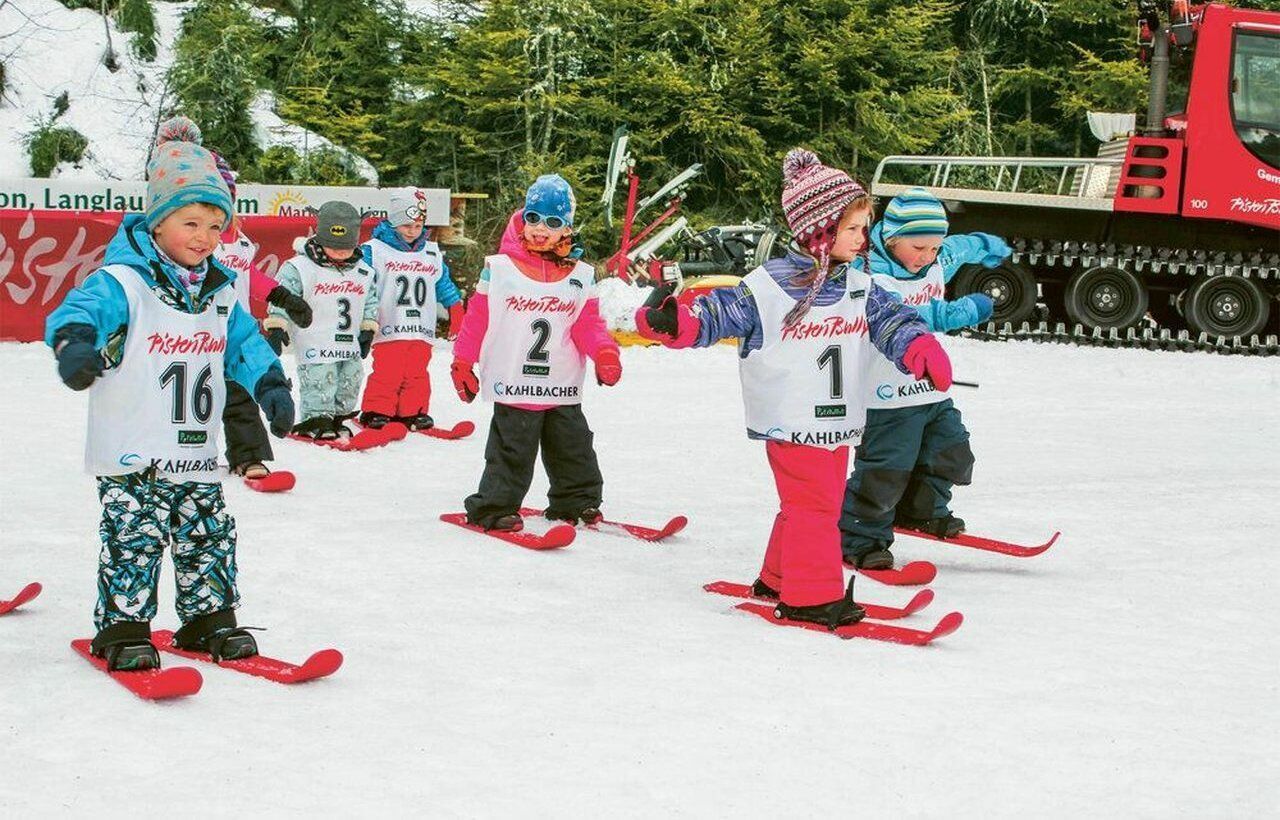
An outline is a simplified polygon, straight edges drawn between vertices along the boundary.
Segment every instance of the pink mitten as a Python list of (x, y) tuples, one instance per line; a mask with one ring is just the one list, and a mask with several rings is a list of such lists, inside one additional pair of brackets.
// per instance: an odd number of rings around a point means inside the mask
[(949, 358), (937, 340), (930, 334), (926, 333), (918, 337), (909, 344), (903, 356), (903, 363), (917, 379), (922, 379), (927, 375), (932, 384), (940, 391), (948, 390), (952, 383), (952, 370)]
[(604, 386), (612, 386), (618, 383), (622, 374), (622, 367), (618, 350), (614, 348), (605, 348), (598, 353), (595, 358), (595, 371), (598, 383)]

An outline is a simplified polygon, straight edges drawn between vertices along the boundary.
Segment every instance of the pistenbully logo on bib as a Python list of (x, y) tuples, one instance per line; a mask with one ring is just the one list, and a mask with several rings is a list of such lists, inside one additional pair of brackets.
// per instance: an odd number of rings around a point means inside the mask
[(208, 435), (207, 431), (201, 430), (178, 430), (178, 444), (181, 446), (202, 446), (208, 441)]
[(363, 295), (365, 290), (365, 283), (360, 281), (346, 280), (334, 282), (319, 282), (314, 285), (313, 292), (317, 295), (351, 294), (358, 295)]
[(942, 299), (944, 296), (944, 286), (933, 283), (929, 283), (922, 290), (903, 299), (905, 304), (911, 306), (918, 306), (927, 304), (935, 299)]
[(843, 418), (847, 415), (846, 405), (839, 404), (833, 405), (819, 405), (815, 406), (815, 418)]
[(782, 340), (798, 340), (835, 338), (843, 336), (858, 335), (866, 335), (868, 328), (865, 317), (860, 316), (850, 321), (841, 316), (830, 316), (818, 321), (806, 321), (784, 329), (782, 335)]
[(204, 330), (190, 335), (163, 333), (154, 333), (148, 336), (149, 347), (148, 353), (154, 355), (166, 355), (189, 354), (201, 355), (223, 353), (226, 347), (226, 337), (212, 335)]
[(514, 295), (506, 297), (506, 305), (509, 310), (517, 312), (538, 312), (555, 313), (559, 312), (570, 313), (574, 311), (577, 305), (575, 301), (562, 299), (556, 296), (528, 297)]

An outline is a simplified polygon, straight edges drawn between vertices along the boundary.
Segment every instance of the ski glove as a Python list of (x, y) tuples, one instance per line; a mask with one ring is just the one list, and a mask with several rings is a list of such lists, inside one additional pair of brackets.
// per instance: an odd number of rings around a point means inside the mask
[(65, 326), (57, 331), (55, 345), (55, 354), (57, 361), (59, 376), (67, 386), (74, 390), (83, 390), (89, 387), (103, 371), (104, 367), (102, 356), (92, 343), (96, 340), (96, 330), (90, 325), (77, 323)]
[(457, 393), (464, 402), (471, 403), (480, 391), (480, 386), (472, 363), (455, 358), (451, 366), (451, 375)]
[[(644, 305), (635, 312), (635, 322), (640, 335), (672, 348), (684, 348), (692, 346), (697, 340), (700, 329), (700, 322), (689, 308), (678, 303), (669, 286), (662, 286), (654, 291)], [(657, 306), (649, 306), (652, 302)]]
[(290, 384), (279, 367), (275, 365), (260, 378), (255, 389), (255, 399), (269, 422), (271, 433), (279, 438), (283, 438), (292, 428), (295, 418), (295, 407), (290, 390)]
[(283, 348), (289, 344), (289, 335), (283, 328), (275, 327), (268, 330), (267, 335), (267, 341), (272, 350), (277, 356), (281, 355)]
[(373, 330), (362, 330), (359, 334), (358, 339), (361, 358), (367, 358), (369, 355), (374, 335)]
[(952, 370), (950, 361), (945, 351), (931, 333), (924, 333), (910, 343), (903, 356), (903, 363), (916, 379), (928, 378), (938, 391), (947, 391), (952, 383)]
[(605, 386), (612, 386), (617, 384), (622, 374), (622, 367), (619, 352), (616, 348), (609, 347), (602, 350), (595, 355), (595, 371), (598, 384)]
[(286, 312), (293, 324), (300, 328), (306, 328), (311, 325), (313, 318), (312, 310), (305, 300), (294, 294), (282, 285), (278, 285), (268, 294), (266, 302), (280, 308)]
[(981, 259), (980, 264), (987, 268), (993, 268), (997, 267), (1012, 254), (1012, 248), (1000, 237), (993, 235), (979, 232), (971, 235), (979, 237), (986, 243), (986, 255)]
[(972, 305), (976, 313), (976, 317), (973, 324), (979, 324), (987, 322), (993, 316), (994, 306), (993, 300), (987, 294), (979, 292), (965, 297)]

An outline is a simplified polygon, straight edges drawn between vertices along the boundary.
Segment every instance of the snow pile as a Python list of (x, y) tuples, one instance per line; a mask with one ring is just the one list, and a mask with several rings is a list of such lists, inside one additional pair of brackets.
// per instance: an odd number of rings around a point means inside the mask
[[(297, 661), (325, 645), (342, 649), (347, 661), (333, 678), (290, 688), (199, 663), (205, 689), (183, 703), (144, 704), (74, 655), (67, 642), (90, 634), (100, 511), (93, 480), (80, 472), (87, 396), (62, 387), (44, 345), (0, 344), (0, 435), (8, 469), (0, 473), (0, 599), (37, 580), (45, 593), (0, 621), (0, 813), (12, 817), (98, 814), (142, 801), (152, 815), (316, 814), (561, 817), (590, 795), (603, 814), (627, 817), (1267, 817), (1280, 803), (1274, 752), (1280, 728), (1276, 683), (1280, 440), (1274, 434), (1280, 375), (1271, 359), (951, 340), (958, 371), (985, 370), (983, 388), (956, 392), (977, 454), (974, 486), (956, 490), (955, 508), (974, 532), (1035, 543), (1059, 527), (1065, 534), (1047, 554), (1023, 560), (905, 537), (894, 547), (898, 559), (936, 562), (935, 602), (901, 624), (926, 629), (952, 609), (966, 616), (960, 631), (923, 650), (771, 626), (700, 588), (710, 580), (753, 581), (778, 504), (762, 446), (745, 439), (735, 351), (625, 348), (623, 382), (606, 390), (588, 379), (585, 402), (604, 476), (608, 517), (653, 524), (679, 512), (691, 517), (686, 532), (660, 545), (584, 530), (570, 548), (546, 554), (524, 550), (437, 521), (476, 487), (484, 462), (487, 404), (461, 405), (449, 384), (447, 354), (434, 357), (432, 413), (443, 425), (470, 417), (480, 432), (456, 443), (417, 436), (371, 453), (338, 453), (291, 441), (274, 442), (278, 466), (299, 474), (292, 493), (266, 497), (229, 482), (227, 502), (237, 521), (242, 622), (271, 628), (256, 635), (266, 654)], [(858, 579), (859, 598), (901, 607), (914, 592)], [(172, 570), (166, 557), (156, 628), (174, 627)], [(123, 743), (151, 767), (143, 780), (122, 771)], [(194, 788), (179, 762), (191, 761), (204, 784), (240, 784), (235, 788)], [(544, 505), (547, 485), (539, 468), (528, 502)]]
[[(6, 84), (0, 102), (0, 177), (30, 177), (31, 169), (23, 138), (53, 114), (55, 101), (65, 91), (70, 105), (54, 124), (73, 128), (89, 139), (85, 156), (77, 167), (65, 162), (53, 172), (59, 178), (101, 180), (141, 180), (156, 124), (175, 104), (165, 81), (184, 13), (192, 6), (192, 2), (155, 2), (157, 57), (152, 63), (136, 59), (128, 47), (132, 35), (117, 28), (114, 19), (86, 9), (69, 10), (56, 0), (23, 0), (19, 2), (0, 2), (0, 60), (4, 61)], [(251, 108), (257, 144), (263, 149), (284, 144), (300, 152), (334, 146), (352, 158), (359, 174), (376, 185), (378, 174), (367, 161), (307, 129), (284, 122), (273, 110), (273, 96), (263, 93)], [(107, 48), (107, 26), (120, 69), (110, 72), (102, 61)]]
[(628, 284), (618, 277), (610, 276), (597, 283), (600, 311), (609, 329), (613, 330), (636, 331), (634, 313), (643, 303), (652, 290), (652, 286), (643, 286), (636, 284)]
[[(181, 19), (191, 3), (153, 3), (157, 27), (157, 57), (153, 63), (136, 59), (129, 49), (131, 34), (116, 27), (113, 19), (87, 9), (70, 10), (55, 0), (25, 0), (0, 4), (0, 57), (5, 63), (6, 85), (0, 105), (0, 177), (27, 177), (31, 172), (23, 138), (53, 114), (55, 101), (65, 91), (70, 105), (54, 124), (74, 128), (90, 141), (80, 167), (64, 164), (54, 172), (59, 177), (81, 179), (142, 179), (158, 111), (167, 104), (165, 81)], [(119, 69), (113, 73), (104, 64), (108, 26)]]

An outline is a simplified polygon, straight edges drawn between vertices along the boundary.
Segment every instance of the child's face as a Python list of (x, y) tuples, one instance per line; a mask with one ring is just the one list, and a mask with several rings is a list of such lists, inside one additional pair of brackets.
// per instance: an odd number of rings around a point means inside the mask
[(839, 262), (849, 262), (862, 250), (866, 243), (867, 229), (872, 215), (870, 207), (863, 207), (845, 212), (838, 224), (836, 236), (829, 253), (832, 260)]
[(911, 273), (917, 273), (935, 261), (943, 241), (943, 236), (908, 236), (901, 239), (890, 247), (889, 251), (899, 263)]
[(554, 247), (571, 234), (572, 230), (571, 226), (565, 224), (556, 229), (548, 228), (545, 219), (539, 219), (536, 224), (531, 224), (526, 218), (522, 233), (527, 245), (534, 250), (548, 250)]
[(395, 230), (402, 240), (407, 243), (411, 243), (417, 240), (424, 230), (424, 220), (420, 217), (405, 225), (396, 226)]
[(327, 258), (335, 262), (345, 262), (350, 260), (357, 251), (353, 248), (334, 248), (322, 246), (324, 252)]
[(205, 261), (217, 247), (227, 218), (221, 209), (202, 203), (192, 203), (175, 210), (159, 223), (152, 232), (156, 244), (168, 257), (184, 267), (193, 268)]

